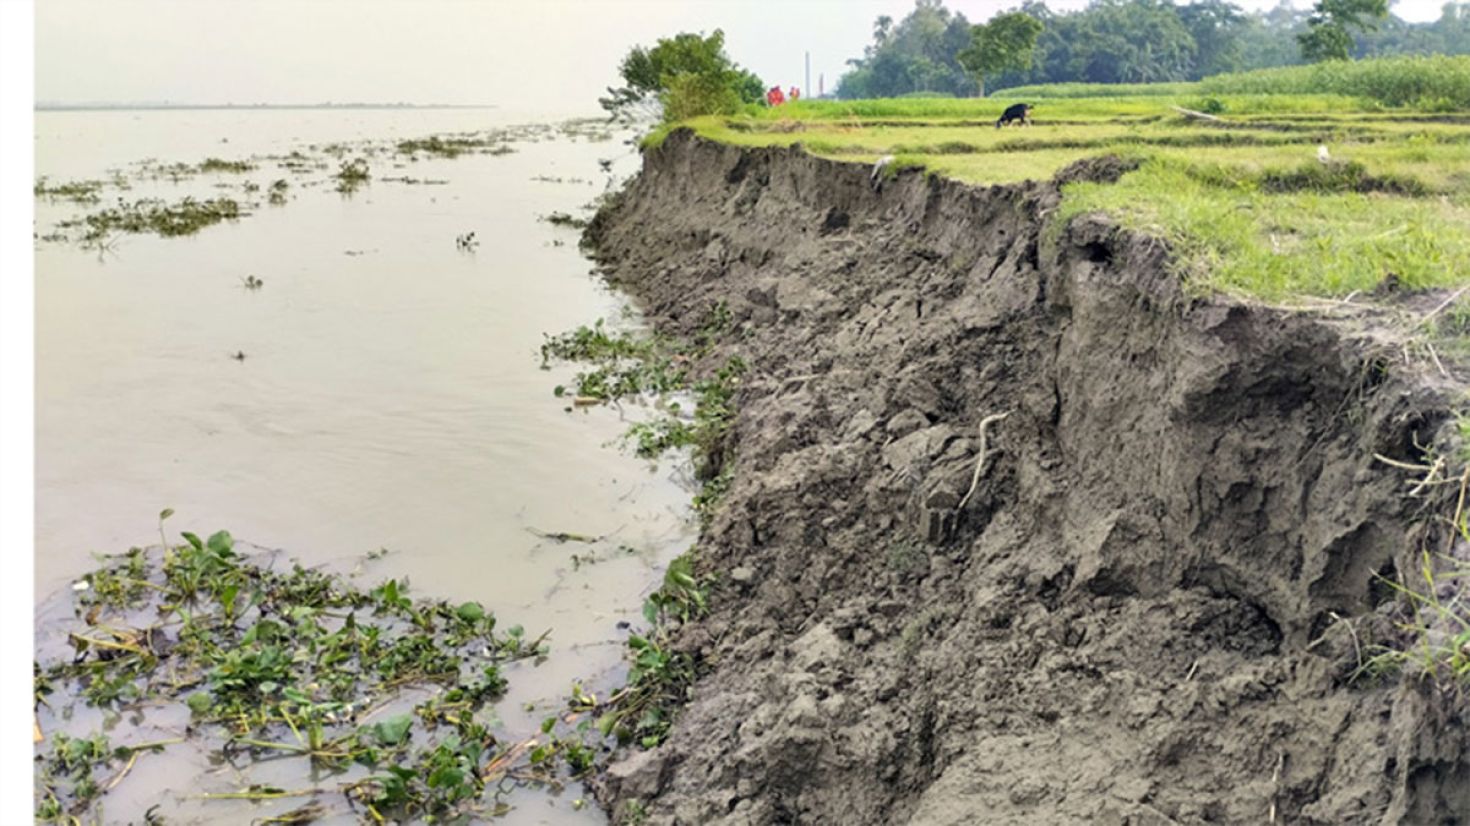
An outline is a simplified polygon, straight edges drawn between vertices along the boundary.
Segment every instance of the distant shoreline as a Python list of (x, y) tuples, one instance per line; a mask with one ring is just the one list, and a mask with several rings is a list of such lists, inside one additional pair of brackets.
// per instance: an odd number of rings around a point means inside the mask
[(492, 104), (418, 104), (396, 103), (346, 103), (282, 104), (265, 103), (251, 104), (194, 104), (150, 103), (125, 104), (87, 103), (73, 104), (48, 102), (35, 104), (34, 111), (138, 111), (183, 110), (313, 110), (331, 109), (359, 110), (410, 109), (414, 110), (433, 109), (490, 109), (499, 107)]

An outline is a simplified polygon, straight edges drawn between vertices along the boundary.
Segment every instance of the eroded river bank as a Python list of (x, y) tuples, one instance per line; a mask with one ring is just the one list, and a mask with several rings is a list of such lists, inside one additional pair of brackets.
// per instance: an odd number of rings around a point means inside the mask
[(1448, 647), (1428, 666), (1414, 651), (1453, 637), (1470, 549), (1462, 534), (1465, 479), (1456, 410), (1464, 395), (1463, 375), (1412, 348), (1415, 328), (1449, 297), (1434, 291), (1283, 309), (1189, 292), (1169, 266), (1167, 246), (1091, 215), (1050, 227), (1063, 181), (1117, 179), (1122, 163), (1081, 161), (1049, 181), (983, 188), (910, 172), (876, 182), (867, 167), (814, 158), (799, 149), (745, 149), (699, 139), (686, 129), (646, 153), (643, 173), (593, 222), (588, 235), (611, 282), (635, 295), (656, 329), (687, 336), (711, 301), (726, 307), (732, 326), (714, 358), (738, 356), (749, 366), (725, 450), (733, 466), (726, 498), (699, 542), (693, 571), (714, 581), (708, 616), (682, 627), (670, 643), (700, 674), (666, 741), (654, 751), (626, 751), (600, 780), (599, 795), (621, 823), (1459, 823), (1470, 810), (1470, 734)]

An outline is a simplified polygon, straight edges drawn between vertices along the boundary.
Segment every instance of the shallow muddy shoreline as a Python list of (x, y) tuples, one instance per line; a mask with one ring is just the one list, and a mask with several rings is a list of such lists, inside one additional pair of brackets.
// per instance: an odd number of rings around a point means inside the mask
[(864, 166), (815, 159), (798, 148), (741, 150), (676, 132), (644, 156), (644, 169), (586, 234), (610, 282), (634, 296), (661, 332), (690, 336), (711, 305), (724, 304), (735, 324), (718, 349), (749, 364), (726, 454), (734, 482), (701, 536), (695, 565), (715, 580), (709, 615), (678, 630), (677, 646), (700, 662), (701, 676), (664, 745), (624, 752), (598, 781), (599, 797), (618, 823), (1453, 823), (1470, 811), (1470, 741), (1463, 698), (1413, 677), (1362, 678), (1363, 645), (1393, 643), (1403, 604), (1383, 581), (1414, 571), (1425, 548), (1465, 558), (1442, 524), (1456, 509), (1454, 485), (1410, 490), (1404, 468), (1459, 449), (1453, 411), (1465, 384), (1408, 353), (1402, 320), (1425, 295), (1289, 310), (1188, 293), (1168, 267), (1168, 249), (1092, 215), (1049, 229), (1064, 180), (1115, 178), (1122, 170), (1106, 161), (1073, 165), (1052, 181), (982, 189), (909, 172), (875, 183)]

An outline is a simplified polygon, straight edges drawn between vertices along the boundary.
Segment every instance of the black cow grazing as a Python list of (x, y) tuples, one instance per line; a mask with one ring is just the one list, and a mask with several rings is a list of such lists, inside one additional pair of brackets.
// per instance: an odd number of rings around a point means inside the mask
[(998, 129), (1009, 123), (1016, 122), (1027, 126), (1031, 125), (1030, 114), (1033, 107), (1029, 104), (1023, 103), (1018, 103), (1010, 106), (1006, 109), (996, 123)]

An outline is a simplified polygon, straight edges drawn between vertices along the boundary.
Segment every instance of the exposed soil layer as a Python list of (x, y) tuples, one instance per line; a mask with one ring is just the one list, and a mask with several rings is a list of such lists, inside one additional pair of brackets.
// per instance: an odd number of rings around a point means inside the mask
[[(1386, 311), (1347, 307), (1289, 311), (1188, 294), (1168, 271), (1165, 246), (1089, 216), (1048, 235), (1046, 218), (1060, 200), (1055, 181), (981, 189), (907, 172), (875, 188), (865, 167), (813, 158), (798, 148), (743, 150), (677, 132), (645, 156), (644, 170), (587, 233), (610, 279), (640, 300), (650, 320), (669, 333), (693, 333), (713, 302), (727, 302), (738, 329), (722, 346), (751, 363), (730, 442), (735, 482), (701, 539), (698, 565), (718, 577), (710, 614), (677, 634), (706, 668), (665, 745), (624, 754), (598, 782), (599, 797), (621, 823), (1101, 823), (1470, 823), (1470, 745), (1462, 702), (1418, 680), (1350, 681), (1359, 645), (1389, 633), (1397, 603), (1378, 579), (1442, 537), (1431, 516), (1454, 512), (1454, 486), (1409, 498), (1404, 473), (1373, 458), (1421, 462), (1424, 444), (1449, 449), (1455, 384), (1404, 354)], [(1106, 161), (1066, 169), (1064, 180), (1122, 174)]]

